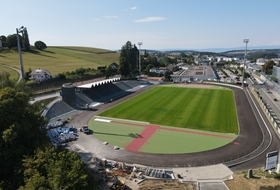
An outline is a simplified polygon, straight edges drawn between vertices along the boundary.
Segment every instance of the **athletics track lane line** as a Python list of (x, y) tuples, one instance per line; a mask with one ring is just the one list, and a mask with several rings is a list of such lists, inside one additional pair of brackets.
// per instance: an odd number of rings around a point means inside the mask
[(144, 145), (147, 141), (160, 127), (155, 125), (148, 125), (141, 134), (128, 145), (124, 148), (127, 150), (133, 151), (136, 152)]

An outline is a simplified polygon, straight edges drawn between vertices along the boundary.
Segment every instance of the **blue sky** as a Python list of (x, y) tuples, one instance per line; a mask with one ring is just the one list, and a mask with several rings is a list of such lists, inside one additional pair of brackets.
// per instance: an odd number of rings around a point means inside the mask
[(135, 44), (139, 42), (144, 42), (140, 49), (195, 49), (218, 48), (228, 48), (245, 47), (243, 40), (245, 38), (251, 39), (248, 45), (248, 50), (258, 46), (280, 46), (280, 0), (167, 0), (79, 0), (7, 0), (1, 2), (0, 35), (7, 35), (15, 33), (16, 28), (23, 26), (27, 27), (31, 45), (38, 40), (45, 42), (49, 46), (80, 46), (93, 47), (113, 50), (120, 49), (128, 40)]

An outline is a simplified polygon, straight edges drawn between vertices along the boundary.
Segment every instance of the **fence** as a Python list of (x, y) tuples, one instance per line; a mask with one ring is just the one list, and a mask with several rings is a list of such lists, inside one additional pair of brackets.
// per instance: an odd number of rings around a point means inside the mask
[(251, 92), (253, 92), (258, 100), (259, 104), (263, 110), (267, 117), (267, 118), (270, 122), (274, 128), (279, 138), (280, 138), (280, 121), (279, 119), (274, 112), (265, 101), (261, 98), (260, 94), (255, 90), (257, 89), (252, 90), (251, 88)]

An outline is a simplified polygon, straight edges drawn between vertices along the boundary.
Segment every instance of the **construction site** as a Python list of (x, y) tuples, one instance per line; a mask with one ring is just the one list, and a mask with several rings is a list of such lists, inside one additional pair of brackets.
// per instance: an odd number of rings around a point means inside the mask
[(184, 182), (177, 179), (184, 178), (179, 174), (175, 174), (172, 169), (168, 170), (164, 169), (159, 169), (138, 165), (133, 164), (121, 163), (115, 161), (97, 158), (94, 154), (84, 152), (78, 148), (73, 145), (69, 147), (70, 150), (77, 152), (77, 153), (87, 165), (92, 175), (98, 183), (100, 189), (108, 190), (113, 189), (119, 190), (130, 189), (143, 189), (141, 190), (150, 189), (174, 189), (197, 190), (197, 182)]

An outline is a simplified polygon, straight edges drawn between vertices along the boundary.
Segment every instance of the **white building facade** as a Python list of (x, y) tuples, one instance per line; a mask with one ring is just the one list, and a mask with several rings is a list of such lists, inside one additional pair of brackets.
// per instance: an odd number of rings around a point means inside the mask
[(51, 78), (50, 72), (48, 70), (44, 69), (41, 69), (40, 68), (33, 70), (30, 74), (30, 78), (31, 80), (35, 80), (36, 82), (40, 82), (45, 81)]

